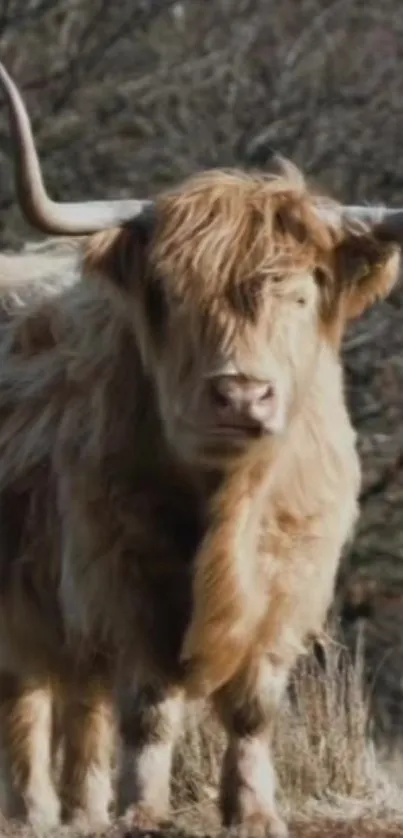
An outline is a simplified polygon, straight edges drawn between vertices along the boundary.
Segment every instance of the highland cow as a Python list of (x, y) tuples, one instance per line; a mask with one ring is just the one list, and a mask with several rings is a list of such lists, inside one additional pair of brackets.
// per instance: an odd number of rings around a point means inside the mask
[[(224, 824), (244, 826), (250, 834), (286, 835), (286, 828), (276, 808), (269, 734), (290, 670), (311, 635), (320, 630), (331, 599), (340, 555), (356, 521), (360, 474), (353, 429), (346, 409), (339, 349), (346, 324), (394, 286), (400, 257), (379, 211), (376, 235), (369, 210), (361, 224), (348, 221), (361, 215), (315, 196), (291, 164), (272, 176), (215, 170), (195, 176), (151, 202), (101, 202), (84, 205), (52, 203), (45, 190), (27, 112), (15, 85), (2, 67), (1, 76), (14, 129), (20, 205), (29, 221), (44, 232), (85, 237), (77, 243), (77, 278), (49, 286), (25, 274), (23, 256), (17, 263), (21, 277), (16, 301), (13, 270), (2, 284), (0, 312), (0, 670), (3, 758), (9, 772), (5, 809), (23, 805), (31, 822), (42, 828), (58, 823), (60, 812), (93, 828), (108, 821), (114, 698), (124, 748), (118, 788), (118, 807), (134, 824), (159, 822), (168, 814), (172, 754), (187, 697), (209, 697), (229, 737), (222, 770), (220, 805)], [(64, 754), (59, 794), (53, 777), (52, 704), (63, 711)]]

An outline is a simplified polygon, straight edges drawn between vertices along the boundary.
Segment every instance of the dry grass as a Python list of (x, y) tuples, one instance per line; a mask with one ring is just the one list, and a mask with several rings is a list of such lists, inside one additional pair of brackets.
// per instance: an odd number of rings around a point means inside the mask
[[(357, 820), (368, 825), (400, 822), (399, 827), (403, 835), (403, 809), (398, 788), (391, 774), (385, 771), (368, 736), (368, 706), (363, 689), (363, 667), (360, 651), (353, 662), (346, 651), (332, 641), (325, 646), (325, 670), (311, 656), (302, 662), (294, 676), (275, 731), (274, 754), (279, 780), (279, 799), (287, 817), (304, 824), (304, 835), (310, 824), (329, 818), (336, 822), (352, 826)], [(221, 758), (225, 742), (220, 727), (205, 707), (193, 707), (189, 709), (185, 734), (176, 757), (173, 794), (178, 823), (191, 824), (200, 832), (200, 820), (205, 821), (206, 828), (212, 828)]]

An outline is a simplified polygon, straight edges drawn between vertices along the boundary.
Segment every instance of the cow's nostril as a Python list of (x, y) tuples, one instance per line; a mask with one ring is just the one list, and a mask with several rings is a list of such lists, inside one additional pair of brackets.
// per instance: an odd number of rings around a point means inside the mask
[(211, 400), (214, 405), (219, 408), (227, 408), (230, 402), (229, 394), (225, 391), (224, 387), (220, 386), (220, 382), (210, 382), (210, 394)]
[(212, 405), (217, 409), (222, 411), (230, 409), (238, 411), (244, 411), (273, 401), (275, 396), (275, 388), (271, 382), (259, 382), (252, 380), (237, 380), (228, 376), (222, 376), (210, 381), (210, 400)]
[(268, 401), (273, 399), (275, 394), (275, 392), (274, 388), (272, 384), (267, 384), (260, 396), (260, 401)]

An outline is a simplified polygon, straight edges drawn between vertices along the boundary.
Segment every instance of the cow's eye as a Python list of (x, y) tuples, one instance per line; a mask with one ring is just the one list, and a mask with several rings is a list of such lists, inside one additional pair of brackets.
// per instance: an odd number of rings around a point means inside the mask
[(265, 276), (257, 276), (249, 278), (243, 282), (229, 287), (227, 293), (228, 300), (233, 310), (238, 314), (250, 320), (254, 320), (257, 314), (262, 291), (265, 280)]
[(299, 296), (296, 300), (297, 304), (302, 307), (306, 305), (306, 298)]
[(247, 284), (247, 290), (250, 295), (255, 298), (261, 294), (266, 279), (265, 276), (255, 276), (250, 279)]

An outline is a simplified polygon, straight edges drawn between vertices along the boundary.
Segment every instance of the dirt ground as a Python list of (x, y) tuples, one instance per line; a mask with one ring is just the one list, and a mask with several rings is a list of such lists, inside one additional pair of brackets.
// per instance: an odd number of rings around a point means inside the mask
[[(289, 838), (401, 838), (403, 831), (403, 823), (387, 823), (379, 821), (373, 822), (363, 821), (343, 822), (330, 819), (325, 819), (312, 823), (297, 821), (290, 823)], [(143, 832), (132, 833), (133, 838), (220, 838), (225, 835), (217, 830), (211, 830), (203, 831), (199, 826), (198, 830), (172, 827), (165, 831)], [(0, 831), (1, 838), (33, 838), (33, 833), (26, 829), (11, 828), (7, 826)], [(117, 827), (111, 827), (110, 831), (89, 838), (126, 838), (124, 831)], [(63, 829), (51, 838), (79, 838), (77, 832)]]

